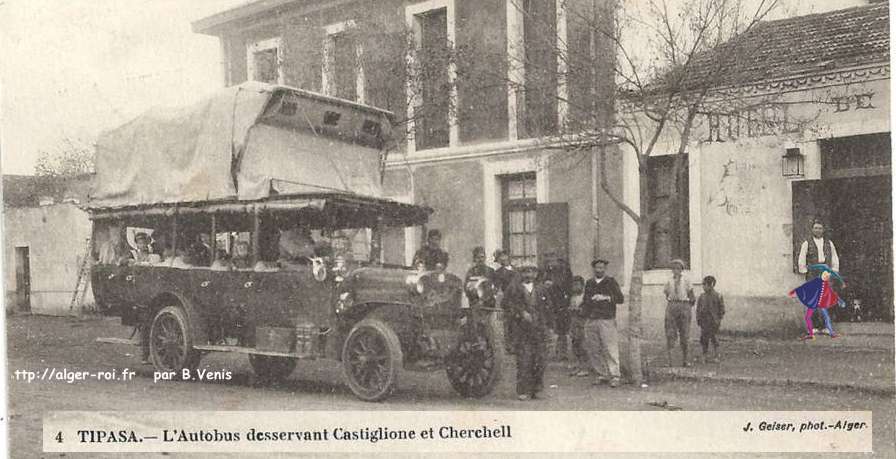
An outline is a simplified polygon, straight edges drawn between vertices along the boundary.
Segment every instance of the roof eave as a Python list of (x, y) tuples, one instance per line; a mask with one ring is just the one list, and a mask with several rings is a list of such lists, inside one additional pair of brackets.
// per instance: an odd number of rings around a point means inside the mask
[(259, 0), (242, 5), (196, 20), (191, 23), (191, 28), (194, 33), (198, 33), (215, 36), (219, 36), (227, 28), (228, 24), (241, 20), (262, 14), (297, 3), (305, 0)]

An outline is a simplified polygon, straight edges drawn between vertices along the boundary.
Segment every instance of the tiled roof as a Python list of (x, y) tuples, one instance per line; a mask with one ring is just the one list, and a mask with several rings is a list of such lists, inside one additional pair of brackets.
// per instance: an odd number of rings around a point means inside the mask
[(72, 177), (45, 177), (26, 175), (2, 175), (2, 186), (3, 206), (8, 207), (37, 207), (42, 199), (52, 198), (54, 202), (58, 203), (68, 199), (73, 199), (81, 204), (86, 203), (86, 195), (94, 174), (86, 174)]
[(690, 67), (687, 86), (702, 86), (709, 82), (713, 86), (743, 85), (763, 81), (785, 79), (813, 75), (874, 64), (889, 62), (889, 5), (887, 1), (879, 1), (870, 4), (841, 10), (758, 23), (748, 32), (711, 51), (698, 56)]

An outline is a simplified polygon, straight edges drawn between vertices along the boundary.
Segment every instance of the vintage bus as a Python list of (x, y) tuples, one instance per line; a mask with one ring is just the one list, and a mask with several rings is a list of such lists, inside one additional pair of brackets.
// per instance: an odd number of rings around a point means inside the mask
[(380, 176), (390, 134), (391, 114), (374, 108), (288, 87), (249, 83), (225, 90), (188, 109), (151, 112), (100, 136), (97, 145), (96, 183), (90, 197), (89, 212), (94, 225), (92, 287), (98, 310), (136, 328), (142, 338), (130, 341), (145, 348), (156, 371), (176, 372), (197, 367), (203, 354), (211, 352), (245, 353), (258, 377), (273, 381), (289, 377), (301, 359), (341, 360), (347, 384), (359, 399), (382, 401), (395, 389), (401, 370), (445, 371), (453, 388), (463, 396), (481, 397), (490, 393), (500, 377), (502, 357), (490, 301), (477, 301), (492, 294), (481, 285), (466, 295), (459, 279), (443, 270), (427, 271), (383, 262), (382, 232), (426, 224), (432, 209), (379, 197)]

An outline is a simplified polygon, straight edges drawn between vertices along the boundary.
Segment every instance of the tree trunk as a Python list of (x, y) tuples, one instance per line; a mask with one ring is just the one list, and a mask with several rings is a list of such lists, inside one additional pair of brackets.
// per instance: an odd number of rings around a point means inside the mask
[(640, 345), (643, 334), (642, 315), (642, 302), (643, 272), (646, 264), (647, 246), (650, 227), (650, 221), (648, 211), (649, 202), (647, 174), (642, 172), (639, 177), (640, 199), (640, 213), (641, 217), (638, 223), (638, 229), (633, 259), (628, 299), (629, 310), (628, 325), (629, 349), (629, 361), (632, 384), (640, 385), (644, 379), (642, 368), (642, 361)]

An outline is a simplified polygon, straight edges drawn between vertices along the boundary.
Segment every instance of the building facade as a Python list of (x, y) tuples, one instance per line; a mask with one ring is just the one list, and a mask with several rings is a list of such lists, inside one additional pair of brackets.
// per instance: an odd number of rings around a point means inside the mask
[[(596, 184), (597, 165), (590, 150), (576, 150), (559, 136), (563, 131), (577, 130), (612, 111), (612, 62), (604, 44), (587, 32), (580, 9), (610, 2), (554, 0), (445, 0), (407, 1), (387, 0), (371, 8), (367, 1), (260, 1), (196, 21), (193, 30), (220, 37), (226, 82), (230, 85), (253, 79), (295, 86), (387, 109), (396, 114), (398, 140), (388, 155), (383, 184), (385, 197), (429, 206), (436, 210), (427, 228), (441, 229), (444, 247), (450, 255), (449, 270), (461, 275), (471, 263), (473, 247), (483, 246), (490, 255), (497, 249), (507, 249), (516, 263), (535, 263), (553, 251), (569, 260), (575, 272), (588, 272), (590, 260), (597, 254), (614, 261), (620, 275), (622, 264), (622, 216)], [(383, 242), (385, 261), (408, 264), (422, 241), (425, 228), (388, 230)], [(604, 65), (571, 68), (564, 56), (578, 54), (598, 57)], [(618, 163), (612, 163), (611, 185), (621, 192)], [(589, 10), (590, 18), (605, 20), (604, 11)]]
[[(719, 96), (737, 99), (744, 110), (701, 115), (687, 150), (686, 199), (681, 210), (652, 228), (645, 282), (644, 318), (650, 334), (661, 334), (664, 309), (661, 286), (672, 275), (663, 262), (674, 257), (686, 260), (695, 289), (704, 275), (714, 275), (728, 305), (723, 328), (745, 332), (772, 332), (798, 329), (804, 308), (786, 294), (805, 280), (796, 267), (800, 244), (810, 238), (812, 221), (821, 220), (839, 255), (840, 271), (847, 281), (846, 300), (860, 299), (867, 313), (887, 321), (893, 318), (892, 199), (890, 123), (889, 4), (883, 1), (853, 8), (768, 22), (761, 25), (762, 51), (736, 72), (747, 75), (748, 84), (720, 89)], [(625, 152), (624, 159), (626, 201), (638, 208), (637, 163)], [(655, 175), (662, 176), (664, 155), (678, 150), (677, 137), (665, 137), (657, 148)], [(625, 272), (629, 272), (637, 228), (625, 221)], [(663, 177), (652, 176), (654, 199), (663, 199)]]
[[(406, 134), (389, 153), (383, 183), (384, 196), (435, 208), (429, 227), (443, 230), (443, 244), (451, 257), (448, 269), (460, 275), (470, 263), (472, 247), (509, 250), (515, 262), (538, 262), (547, 252), (558, 252), (570, 260), (573, 271), (587, 276), (590, 260), (598, 255), (611, 261), (611, 274), (629, 283), (637, 228), (601, 190), (599, 164), (592, 149), (576, 150), (561, 135), (603, 125), (614, 109), (613, 46), (595, 39), (576, 18), (610, 19), (609, 1), (583, 15), (578, 2), (559, 0), (443, 0), (378, 2), (376, 9), (357, 1), (308, 2), (265, 0), (195, 21), (194, 31), (220, 37), (225, 78), (229, 85), (253, 79), (300, 87), (389, 109)], [(800, 324), (801, 309), (785, 294), (804, 280), (796, 271), (795, 251), (808, 234), (810, 219), (824, 219), (841, 256), (841, 271), (851, 281), (849, 295), (861, 299), (881, 317), (893, 317), (889, 126), (888, 3), (875, 2), (865, 6), (762, 23), (763, 52), (746, 64), (756, 77), (742, 86), (724, 89), (744, 100), (774, 98), (782, 109), (735, 115), (708, 114), (698, 120), (688, 153), (684, 204), (651, 229), (645, 285), (644, 319), (647, 335), (661, 335), (665, 301), (661, 293), (672, 258), (684, 258), (695, 287), (704, 275), (714, 275), (729, 304), (725, 328), (748, 333), (791, 332)], [(606, 159), (608, 186), (638, 211), (638, 169), (633, 156), (622, 147)], [(663, 138), (650, 165), (651, 204), (668, 199), (675, 138)], [(424, 238), (421, 229), (391, 230), (383, 242), (386, 261), (408, 264)], [(625, 308), (620, 308), (620, 324), (625, 323)]]
[(87, 240), (91, 235), (91, 223), (87, 213), (80, 207), (84, 200), (90, 176), (59, 180), (28, 176), (7, 176), (3, 177), (4, 220), (3, 225), (5, 298), (7, 310), (47, 315), (69, 315), (81, 313), (80, 306), (93, 304), (92, 293), (88, 282), (85, 295), (77, 305), (78, 309), (71, 308), (79, 270), (86, 254)]

